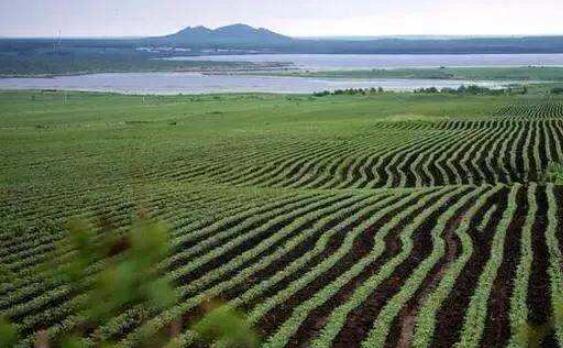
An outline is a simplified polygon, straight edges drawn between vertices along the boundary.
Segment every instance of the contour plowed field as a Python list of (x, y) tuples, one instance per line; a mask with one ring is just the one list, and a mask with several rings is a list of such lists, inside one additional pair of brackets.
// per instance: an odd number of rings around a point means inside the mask
[[(54, 339), (72, 332), (80, 322), (77, 311), (85, 297), (46, 270), (49, 259), (66, 260), (74, 251), (55, 247), (66, 234), (64, 222), (75, 215), (94, 220), (118, 234), (125, 233), (139, 207), (144, 215), (165, 221), (171, 229), (171, 253), (155, 268), (175, 286), (180, 299), (165, 311), (133, 307), (86, 333), (92, 345), (101, 339), (117, 342), (119, 347), (141, 347), (155, 334), (179, 332), (175, 340), (179, 347), (206, 347), (190, 325), (203, 317), (206, 302), (217, 299), (247, 314), (248, 322), (260, 336), (264, 347), (517, 347), (524, 346), (563, 347), (563, 324), (560, 313), (563, 300), (563, 187), (545, 181), (544, 172), (551, 162), (563, 162), (563, 120), (559, 103), (527, 107), (514, 104), (489, 117), (423, 121), (364, 120), (360, 128), (300, 139), (285, 128), (276, 136), (251, 135), (254, 126), (238, 129), (241, 142), (222, 141), (207, 149), (195, 135), (188, 139), (181, 130), (168, 133), (158, 151), (151, 153), (142, 171), (134, 166), (131, 177), (123, 175), (127, 154), (115, 144), (117, 160), (102, 162), (104, 172), (92, 186), (68, 184), (63, 170), (80, 166), (89, 180), (88, 158), (98, 156), (99, 148), (64, 152), (69, 157), (52, 167), (44, 157), (18, 165), (27, 168), (43, 168), (46, 173), (60, 173), (48, 188), (41, 189), (32, 184), (45, 180), (38, 169), (2, 188), (0, 244), (1, 270), (17, 275), (13, 281), (0, 286), (0, 315), (15, 323), (20, 334), (20, 347), (32, 347), (43, 329)], [(103, 260), (88, 267), (88, 282), (105, 266)], [(127, 138), (116, 131), (107, 138), (120, 144)], [(13, 155), (2, 166), (12, 169), (19, 161)], [(185, 146), (187, 153), (167, 151), (163, 143), (176, 150)], [(142, 130), (157, 137), (158, 126)]]
[(190, 172), (182, 173), (182, 177), (199, 177), (212, 182), (248, 186), (329, 189), (437, 186), (450, 185), (477, 185), (502, 183), (509, 184), (540, 180), (549, 163), (562, 161), (563, 119), (536, 120), (524, 119), (491, 119), (493, 120), (439, 122), (435, 124), (383, 124), (375, 126), (373, 132), (366, 131), (355, 138), (347, 141), (329, 143), (325, 142), (296, 144), (288, 150), (275, 149), (270, 153), (261, 152), (248, 158), (230, 158), (210, 164), (200, 165), (194, 164)]

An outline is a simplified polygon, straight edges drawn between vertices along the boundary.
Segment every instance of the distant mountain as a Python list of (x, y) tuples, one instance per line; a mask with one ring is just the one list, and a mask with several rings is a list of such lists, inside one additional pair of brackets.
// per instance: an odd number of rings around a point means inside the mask
[[(563, 36), (546, 36), (482, 37), (428, 36), (370, 37), (341, 37), (299, 38), (285, 36), (263, 28), (256, 28), (243, 24), (235, 24), (214, 29), (210, 29), (204, 26), (188, 27), (176, 33), (166, 36), (139, 38), (70, 38), (0, 39), (0, 66), (3, 59), (20, 60), (23, 55), (45, 55), (49, 60), (54, 55), (85, 55), (93, 57), (121, 54), (143, 58), (189, 55), (255, 54), (260, 53), (283, 54), (516, 54), (563, 53)], [(544, 64), (550, 62), (547, 57)]]
[(214, 54), (251, 53), (297, 53), (320, 54), (478, 54), (523, 53), (563, 53), (563, 37), (559, 36), (533, 37), (483, 37), (429, 36), (373, 37), (293, 38), (279, 34), (264, 28), (256, 28), (243, 24), (234, 24), (214, 29), (210, 29), (204, 26), (188, 27), (174, 34), (160, 37), (149, 38), (138, 41), (140, 45), (159, 46), (171, 46), (179, 48), (190, 48), (191, 54), (208, 53), (212, 50)]
[(235, 24), (222, 27), (213, 30), (202, 26), (192, 27), (188, 27), (174, 34), (152, 39), (161, 42), (180, 45), (203, 46), (229, 46), (264, 47), (286, 45), (293, 42), (292, 38), (279, 34), (263, 28), (254, 28), (248, 25), (242, 24)]

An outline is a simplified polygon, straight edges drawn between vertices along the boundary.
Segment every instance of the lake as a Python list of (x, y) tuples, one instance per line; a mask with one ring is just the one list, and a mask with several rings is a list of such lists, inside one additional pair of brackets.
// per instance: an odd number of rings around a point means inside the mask
[(131, 94), (181, 94), (228, 93), (259, 92), (264, 93), (310, 93), (328, 90), (332, 91), (337, 89), (382, 87), (386, 90), (399, 91), (411, 91), (415, 89), (433, 87), (442, 88), (447, 87), (456, 88), (462, 85), (476, 84), (482, 86), (493, 88), (498, 88), (511, 82), (466, 81), (433, 79), (429, 80), (419, 79), (342, 79), (291, 77), (228, 75), (207, 75), (191, 73), (113, 73), (111, 74), (100, 74), (52, 77), (48, 78), (0, 78), (0, 89), (15, 89), (19, 90), (36, 89), (49, 89), (87, 91), (112, 92)]
[(167, 58), (171, 60), (204, 61), (235, 62), (268, 63), (280, 62), (293, 64), (297, 69), (308, 70), (371, 69), (378, 68), (382, 69), (403, 68), (458, 67), (501, 67), (534, 66), (563, 66), (563, 54), (475, 54), (453, 55), (409, 55), (405, 54), (391, 55), (374, 55), (368, 54), (364, 55), (326, 54), (259, 54), (255, 55), (223, 55), (180, 57)]

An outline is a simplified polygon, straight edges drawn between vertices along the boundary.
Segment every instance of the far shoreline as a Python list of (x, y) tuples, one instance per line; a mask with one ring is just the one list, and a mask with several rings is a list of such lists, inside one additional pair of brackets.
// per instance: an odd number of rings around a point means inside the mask
[[(429, 79), (459, 81), (473, 79), (494, 82), (509, 79), (513, 81), (530, 83), (557, 82), (563, 81), (563, 65), (561, 66), (459, 66), (425, 67), (371, 68), (325, 70), (311, 71), (295, 69), (289, 70), (218, 70), (214, 71), (202, 69), (194, 70), (127, 70), (89, 71), (47, 74), (0, 74), (0, 79), (51, 79), (59, 77), (70, 77), (109, 74), (199, 74), (207, 76), (249, 76), (282, 77), (320, 78), (343, 79), (356, 79), (360, 80), (371, 79), (403, 79), (410, 80)], [(534, 78), (531, 73), (540, 71), (548, 69), (549, 75)], [(462, 74), (460, 75), (449, 75), (445, 73), (451, 71)], [(478, 76), (468, 76), (463, 73), (478, 73)], [(439, 73), (439, 75), (431, 75)], [(527, 73), (530, 75), (522, 75)]]

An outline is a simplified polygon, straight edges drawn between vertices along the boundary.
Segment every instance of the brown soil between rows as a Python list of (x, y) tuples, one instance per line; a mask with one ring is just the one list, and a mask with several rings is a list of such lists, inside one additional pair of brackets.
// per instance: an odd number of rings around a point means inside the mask
[[(445, 254), (436, 264), (428, 274), (421, 285), (401, 310), (393, 322), (386, 343), (386, 347), (398, 347), (403, 348), (410, 347), (415, 327), (417, 314), (419, 309), (430, 294), (439, 284), (448, 268), (461, 253), (461, 242), (455, 232), (459, 227), (466, 211), (476, 202), (477, 198), (474, 198), (463, 205), (447, 223), (441, 236), (445, 241)], [(473, 227), (475, 225), (472, 220)]]
[[(452, 290), (437, 313), (437, 319), (435, 334), (431, 346), (447, 348), (452, 347), (459, 339), (466, 311), (469, 305), (472, 296), (476, 288), (481, 273), (490, 255), (491, 243), (498, 224), (506, 207), (508, 190), (504, 189), (490, 198), (482, 211), (486, 211), (496, 204), (497, 207), (488, 224), (482, 231), (477, 230), (472, 227), (469, 232), (474, 246), (474, 251), (467, 263), (464, 267)], [(477, 218), (479, 222), (482, 218), (482, 216)]]
[(500, 346), (505, 346), (511, 334), (509, 320), (510, 300), (514, 286), (514, 279), (516, 274), (517, 266), (520, 261), (520, 250), (522, 227), (525, 221), (528, 209), (527, 194), (527, 187), (521, 187), (517, 194), (516, 201), (517, 207), (515, 215), (509, 225), (506, 235), (504, 246), (504, 253), (502, 262), (498, 270), (489, 299), (487, 316), (481, 346), (483, 347)]
[(364, 302), (350, 313), (344, 326), (333, 342), (333, 347), (354, 347), (364, 340), (371, 329), (377, 316), (386, 303), (400, 290), (406, 280), (419, 263), (431, 253), (432, 247), (430, 233), (438, 218), (446, 211), (448, 206), (452, 204), (468, 192), (464, 191), (451, 197), (448, 203), (441, 206), (429, 216), (413, 235), (413, 248), (407, 259), (397, 267), (391, 276), (382, 282)]
[[(399, 252), (401, 245), (398, 234), (402, 226), (406, 225), (426, 208), (437, 201), (440, 197), (436, 197), (429, 201), (424, 207), (420, 208), (405, 218), (384, 238), (385, 246), (384, 252), (378, 259), (371, 263), (358, 275), (340, 289), (337, 294), (324, 304), (311, 312), (291, 340), (291, 346), (300, 347), (306, 347), (309, 340), (317, 335), (324, 325), (332, 311), (341, 304), (345, 303), (348, 298), (353, 294), (353, 291), (371, 276), (389, 259)], [(363, 239), (362, 252), (366, 254), (373, 248), (373, 235), (378, 232), (372, 228)]]
[[(257, 326), (264, 338), (273, 333), (275, 329), (289, 318), (294, 308), (303, 302), (339, 276), (351, 267), (360, 258), (370, 250), (366, 248), (365, 243), (370, 241), (367, 235), (375, 233), (378, 229), (395, 215), (396, 211), (388, 213), (381, 219), (367, 229), (361, 237), (356, 238), (352, 247), (352, 251), (346, 255), (333, 267), (309, 284), (295, 293), (283, 303), (270, 310), (260, 321)], [(345, 233), (351, 231), (354, 226), (350, 226), (344, 233), (339, 233), (332, 237), (329, 246), (326, 251), (326, 255), (323, 251), (324, 257), (318, 260), (321, 261), (339, 248), (344, 240)], [(416, 197), (409, 200), (408, 205), (416, 204)], [(359, 226), (361, 222), (360, 220), (354, 225)]]
[[(229, 289), (224, 293), (223, 297), (228, 300), (233, 299), (243, 294), (244, 292), (263, 280), (268, 279), (277, 273), (284, 270), (289, 264), (304, 255), (313, 248), (318, 241), (325, 233), (356, 213), (365, 208), (363, 202), (360, 206), (355, 207), (345, 214), (330, 220), (315, 233), (310, 234), (307, 238), (290, 252), (286, 253), (280, 258), (264, 269), (257, 272), (247, 282), (236, 288)], [(262, 301), (270, 295), (277, 292), (290, 282), (289, 278), (298, 277), (313, 267), (318, 262), (322, 259), (320, 255), (312, 258), (312, 259), (299, 270), (291, 274), (287, 274), (285, 278), (269, 289), (263, 294), (254, 298), (251, 304), (245, 304), (245, 308), (250, 309), (253, 305)], [(359, 202), (353, 202), (341, 208), (345, 209)], [(380, 201), (389, 198), (388, 196), (381, 196)], [(323, 255), (328, 258), (328, 252)], [(326, 248), (323, 252), (327, 252)]]
[(548, 208), (545, 187), (539, 187), (536, 195), (536, 199), (538, 206), (538, 210), (535, 222), (532, 229), (532, 245), (533, 259), (528, 290), (527, 305), (529, 309), (528, 321), (533, 325), (544, 325), (549, 321), (551, 313), (550, 288), (550, 284), (548, 272), (549, 262), (549, 251), (547, 247), (545, 235), (547, 224), (547, 218)]

